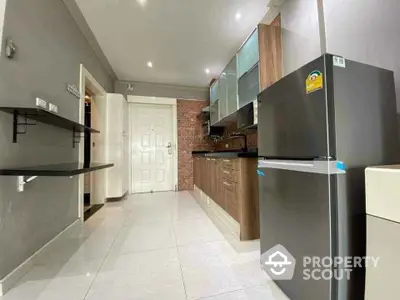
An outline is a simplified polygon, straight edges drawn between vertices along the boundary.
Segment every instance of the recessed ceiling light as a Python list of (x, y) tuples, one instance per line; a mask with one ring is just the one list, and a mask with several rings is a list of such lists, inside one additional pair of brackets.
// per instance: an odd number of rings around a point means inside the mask
[(151, 68), (153, 67), (153, 65), (151, 61), (148, 61), (147, 64), (148, 67)]
[(210, 69), (208, 68), (205, 69), (206, 74), (209, 74), (210, 73)]
[(239, 12), (237, 12), (235, 16), (236, 20), (240, 20), (241, 18), (241, 13)]
[(142, 6), (143, 7), (145, 7), (146, 6), (148, 1), (146, 0), (136, 0), (138, 4)]

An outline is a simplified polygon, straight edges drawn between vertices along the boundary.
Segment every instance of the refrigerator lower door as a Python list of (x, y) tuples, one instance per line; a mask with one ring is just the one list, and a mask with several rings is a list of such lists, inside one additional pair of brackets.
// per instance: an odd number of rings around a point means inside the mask
[(336, 299), (336, 292), (335, 282), (327, 280), (304, 280), (303, 257), (333, 257), (336, 247), (334, 221), (336, 214), (336, 198), (333, 192), (337, 176), (344, 176), (345, 171), (340, 162), (315, 161), (275, 161), (261, 160), (259, 164), (259, 179), (260, 219), (262, 264), (264, 264), (262, 255), (275, 246), (280, 245), (284, 246), (296, 260), (296, 266), (293, 279), (276, 281), (279, 286), (290, 299), (303, 300), (331, 300)]

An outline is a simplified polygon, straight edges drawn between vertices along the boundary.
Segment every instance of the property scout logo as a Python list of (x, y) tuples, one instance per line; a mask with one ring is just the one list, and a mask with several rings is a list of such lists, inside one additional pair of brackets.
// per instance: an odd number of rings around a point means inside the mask
[[(380, 258), (367, 256), (365, 257), (335, 257), (333, 258), (329, 256), (324, 257), (312, 256), (304, 256), (302, 259), (302, 265), (297, 267), (302, 269), (301, 273), (303, 280), (329, 280), (333, 279), (340, 280), (346, 279), (349, 280), (351, 276), (351, 272), (357, 268), (368, 267), (370, 266), (377, 267)], [(296, 266), (296, 260), (285, 247), (281, 245), (277, 245), (261, 255), (261, 261), (262, 267), (273, 280), (292, 280)]]

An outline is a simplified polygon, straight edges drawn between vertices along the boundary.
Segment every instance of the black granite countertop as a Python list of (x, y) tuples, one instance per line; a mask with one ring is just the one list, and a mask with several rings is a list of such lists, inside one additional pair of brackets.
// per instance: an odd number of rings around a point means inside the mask
[(194, 156), (209, 157), (221, 157), (242, 158), (254, 158), (258, 157), (258, 149), (249, 149), (250, 150), (245, 152), (243, 151), (238, 150), (238, 151), (233, 150), (225, 151), (192, 151), (192, 155)]

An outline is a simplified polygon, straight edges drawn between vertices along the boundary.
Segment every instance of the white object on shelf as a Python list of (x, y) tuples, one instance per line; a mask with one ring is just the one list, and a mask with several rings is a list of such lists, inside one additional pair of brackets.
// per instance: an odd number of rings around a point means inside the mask
[(39, 108), (47, 109), (47, 102), (44, 100), (40, 98), (36, 98), (36, 107), (41, 107)]
[(107, 94), (107, 128), (106, 132), (107, 138), (107, 150), (108, 156), (107, 161), (115, 164), (114, 167), (107, 170), (107, 198), (120, 198), (128, 191), (129, 177), (129, 116), (128, 103), (122, 94)]
[(49, 103), (49, 111), (54, 113), (57, 114), (58, 114), (59, 110), (58, 112), (58, 106), (51, 103)]

